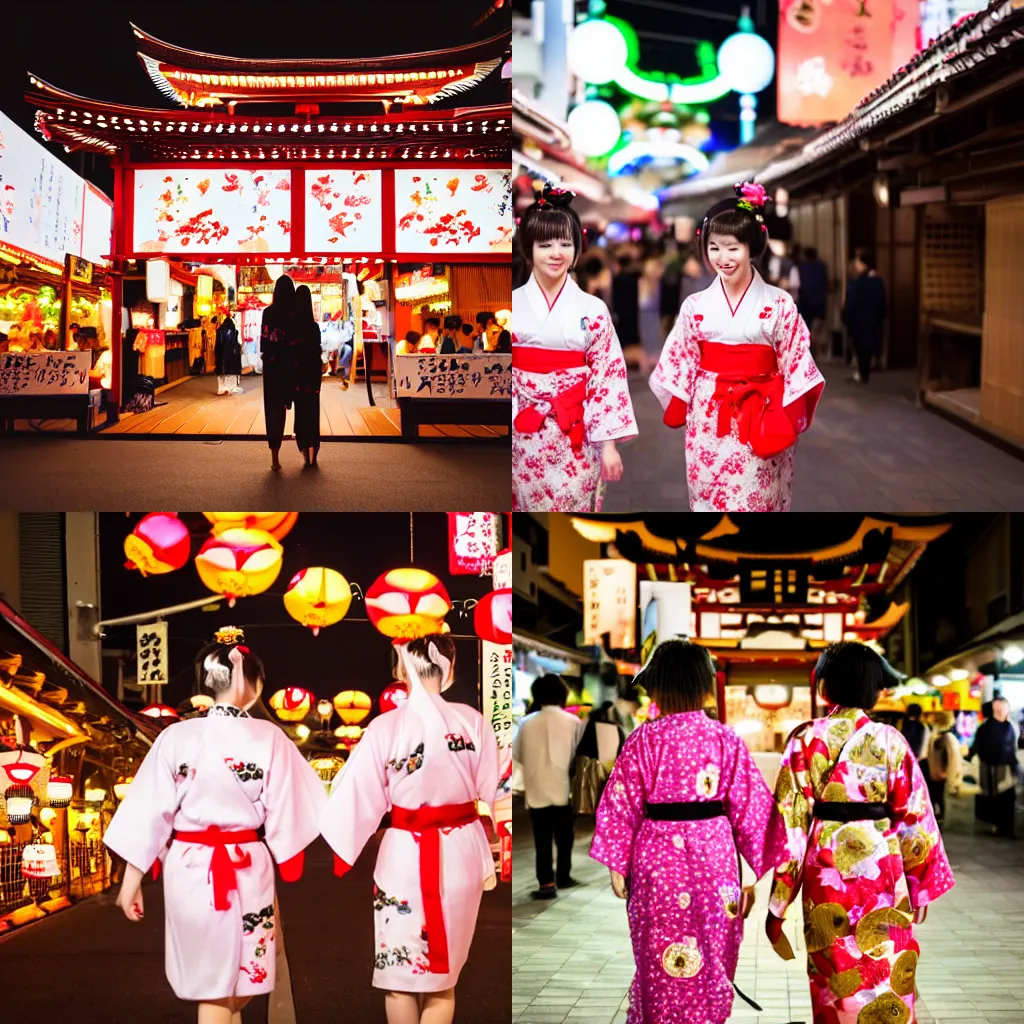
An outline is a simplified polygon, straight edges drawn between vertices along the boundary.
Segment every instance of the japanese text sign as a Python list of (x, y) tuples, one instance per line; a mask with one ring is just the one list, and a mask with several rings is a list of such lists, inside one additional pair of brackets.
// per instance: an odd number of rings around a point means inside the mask
[(168, 683), (167, 626), (166, 621), (137, 626), (137, 685), (162, 685)]
[(394, 362), (397, 393), (399, 397), (438, 398), (511, 399), (511, 354), (491, 353), (458, 355), (396, 355)]
[(83, 395), (88, 393), (92, 353), (88, 351), (40, 351), (19, 353), (11, 352), (0, 354), (0, 395)]
[(513, 701), (513, 651), (511, 645), (500, 645), (483, 640), (482, 645), (483, 651), (482, 667), (483, 714), (495, 732), (500, 749), (511, 748), (513, 732), (512, 705)]
[(497, 514), (486, 512), (449, 512), (449, 569), (452, 574), (482, 574), (490, 572), (497, 550)]
[(620, 559), (592, 559), (584, 561), (584, 644), (600, 644), (604, 633), (610, 634), (610, 648), (615, 649), (629, 649), (635, 645), (637, 573), (635, 563)]

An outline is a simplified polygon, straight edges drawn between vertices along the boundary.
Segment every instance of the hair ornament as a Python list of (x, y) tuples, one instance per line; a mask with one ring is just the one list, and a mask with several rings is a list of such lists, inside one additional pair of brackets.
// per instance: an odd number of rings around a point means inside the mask
[(543, 190), (541, 200), (538, 202), (560, 208), (570, 207), (577, 195), (571, 191), (546, 185)]
[(739, 200), (737, 206), (754, 212), (755, 209), (763, 211), (768, 199), (768, 195), (762, 184), (745, 181), (734, 185), (734, 190)]
[(247, 646), (243, 645), (237, 645), (237, 650), (244, 655), (250, 654), (250, 650)]

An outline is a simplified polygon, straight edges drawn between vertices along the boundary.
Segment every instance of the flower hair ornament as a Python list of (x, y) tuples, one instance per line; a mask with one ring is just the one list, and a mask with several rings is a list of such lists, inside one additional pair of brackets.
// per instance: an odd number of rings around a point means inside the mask
[(751, 260), (756, 260), (763, 256), (768, 244), (768, 231), (764, 215), (765, 208), (770, 199), (764, 187), (758, 183), (746, 181), (734, 185), (735, 196), (727, 198), (715, 204), (709, 209), (696, 233), (696, 237), (706, 262), (708, 238), (708, 228), (713, 218), (726, 211), (737, 210), (752, 218), (760, 228), (761, 246), (752, 246), (750, 254)]
[(576, 197), (576, 193), (560, 188), (555, 188), (548, 184), (544, 188), (539, 199), (534, 204), (535, 209), (542, 210), (546, 208), (569, 208)]

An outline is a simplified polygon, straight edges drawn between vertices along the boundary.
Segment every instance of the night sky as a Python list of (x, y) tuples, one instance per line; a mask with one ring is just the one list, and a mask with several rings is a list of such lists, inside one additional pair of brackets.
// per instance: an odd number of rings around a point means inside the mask
[[(34, 109), (24, 99), (29, 72), (59, 88), (91, 98), (161, 109), (173, 108), (144, 72), (129, 21), (167, 43), (226, 56), (278, 57), (361, 57), (440, 49), (488, 38), (509, 29), (511, 15), (506, 7), (473, 27), (492, 5), (492, 0), (445, 0), (434, 3), (388, 0), (386, 4), (244, 5), (206, 3), (61, 5), (57, 8), (28, 3), (5, 3), (0, 30), (5, 52), (0, 64), (0, 110), (42, 142), (33, 127)], [(497, 70), (471, 91), (437, 102), (438, 109), (507, 103), (508, 90)], [(48, 144), (52, 152), (109, 193), (113, 185), (106, 155), (64, 152), (62, 145)], [(382, 114), (380, 103), (366, 109)]]
[[(447, 538), (448, 521), (446, 513), (415, 514), (415, 563), (410, 563), (409, 513), (300, 513), (294, 529), (283, 539), (284, 563), (275, 584), (265, 594), (239, 599), (232, 610), (224, 601), (219, 612), (189, 611), (168, 617), (171, 678), (161, 702), (175, 706), (194, 692), (194, 657), (221, 626), (234, 625), (245, 629), (247, 645), (264, 661), (267, 675), (264, 699), (285, 686), (301, 686), (326, 699), (345, 689), (363, 690), (375, 698), (392, 681), (390, 641), (366, 621), (364, 605), (355, 600), (346, 618), (315, 636), (286, 613), (282, 598), (289, 581), (301, 568), (323, 566), (333, 568), (365, 591), (382, 572), (412, 564), (439, 576), (453, 600), (479, 598), (491, 590), (491, 578), (449, 574)], [(198, 577), (193, 560), (173, 573), (145, 577), (125, 567), (123, 541), (145, 513), (101, 513), (101, 615), (107, 620), (200, 599), (210, 593)], [(470, 638), (457, 640), (456, 682), (446, 695), (449, 699), (478, 706), (477, 640)], [(192, 559), (210, 532), (210, 524), (201, 513), (178, 513), (192, 533)], [(134, 625), (108, 628), (103, 649), (135, 649), (136, 629)], [(447, 619), (454, 635), (472, 634), (472, 620), (460, 622), (455, 611)], [(116, 691), (116, 665), (105, 666), (105, 687)], [(138, 701), (138, 695), (129, 694), (126, 703)], [(125, 675), (135, 674), (129, 665)]]

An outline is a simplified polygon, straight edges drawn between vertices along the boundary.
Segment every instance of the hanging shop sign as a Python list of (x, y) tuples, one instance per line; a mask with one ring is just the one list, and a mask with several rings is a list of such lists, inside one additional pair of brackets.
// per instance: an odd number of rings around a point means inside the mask
[(609, 634), (611, 649), (630, 649), (635, 645), (637, 576), (635, 563), (621, 559), (589, 559), (584, 561), (584, 643), (600, 645), (604, 634)]
[(641, 580), (639, 586), (639, 599), (641, 623), (641, 663), (645, 664), (659, 643), (677, 637), (688, 638), (692, 631), (691, 587), (689, 583)]
[(513, 700), (513, 654), (511, 646), (482, 641), (483, 688), (483, 715), (495, 732), (500, 749), (510, 748), (513, 736), (512, 704)]
[(137, 626), (137, 685), (164, 685), (168, 682), (167, 622), (159, 622)]
[(510, 253), (512, 245), (511, 170), (443, 169), (395, 170), (396, 251), (414, 253), (442, 252), (477, 253)]
[(93, 355), (90, 351), (43, 352), (16, 353), (12, 352), (0, 354), (0, 395), (83, 395), (89, 392), (89, 373)]
[(490, 572), (497, 552), (497, 514), (488, 512), (449, 512), (449, 569), (452, 574), (469, 574), (478, 575)]
[(396, 391), (399, 397), (496, 399), (509, 399), (511, 395), (511, 354), (479, 353), (454, 356), (426, 355), (395, 355), (395, 369)]
[(381, 171), (316, 168), (304, 171), (305, 245), (308, 252), (376, 252), (382, 250), (382, 204)]
[(66, 258), (69, 263), (70, 276), (72, 281), (87, 284), (91, 284), (93, 280), (94, 268), (93, 264), (87, 260), (83, 258), (69, 254)]
[(426, 265), (410, 273), (398, 275), (395, 282), (395, 300), (401, 303), (416, 305), (430, 299), (446, 298), (450, 291), (450, 285), (447, 267), (443, 265)]
[(511, 588), (513, 584), (512, 563), (512, 551), (506, 548), (495, 557), (492, 568), (492, 575), (494, 590)]

